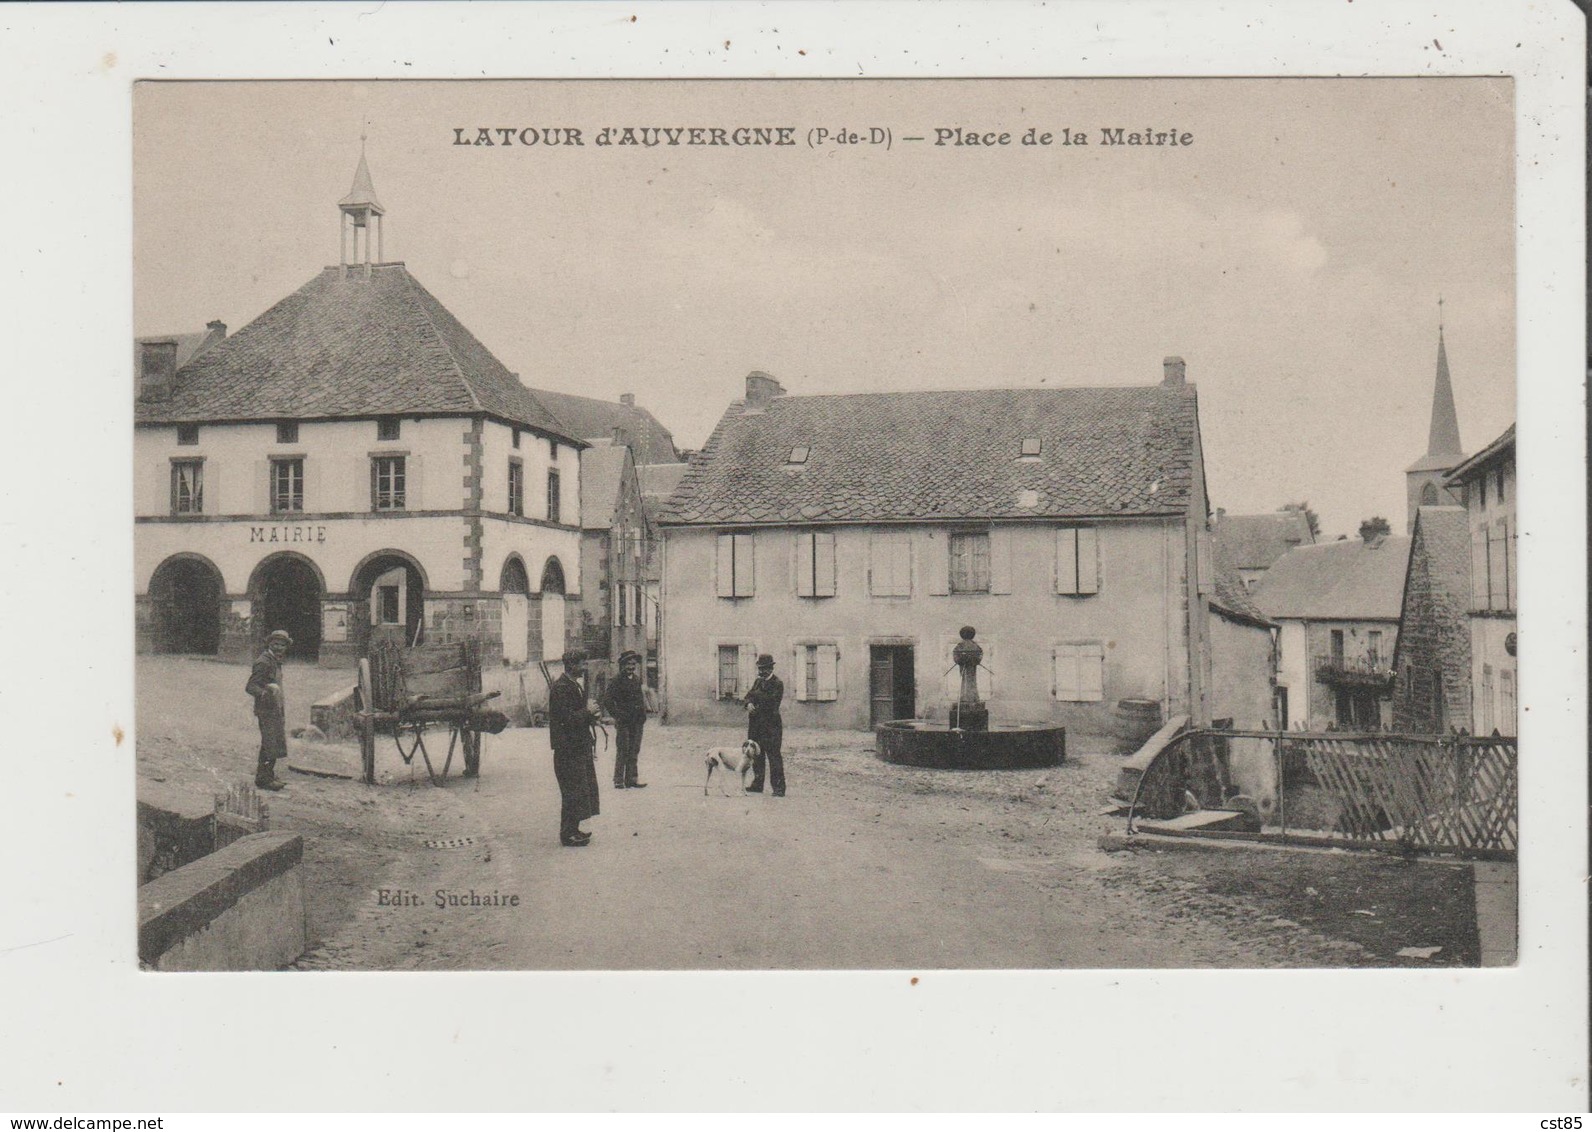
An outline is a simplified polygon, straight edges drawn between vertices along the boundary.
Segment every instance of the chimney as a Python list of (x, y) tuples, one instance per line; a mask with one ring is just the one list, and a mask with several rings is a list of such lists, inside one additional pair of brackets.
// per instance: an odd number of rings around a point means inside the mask
[(620, 398), (620, 404), (631, 407), (635, 406), (635, 394), (626, 392), (622, 394)]
[(618, 447), (630, 446), (630, 435), (628, 430), (622, 425), (615, 425), (612, 430), (612, 434), (611, 438), (613, 446)]
[(170, 392), (175, 381), (177, 342), (173, 339), (144, 342), (140, 344), (140, 383), (138, 396), (142, 399), (162, 398)]
[(1164, 358), (1163, 363), (1164, 374), (1162, 382), (1162, 386), (1182, 386), (1186, 383), (1184, 358), (1177, 356), (1169, 356)]
[(211, 320), (207, 325), (207, 329), (215, 338), (226, 338), (228, 327), (222, 320)]
[(784, 395), (785, 391), (782, 385), (770, 375), (760, 370), (752, 370), (745, 378), (745, 405), (748, 410), (762, 411), (777, 397)]

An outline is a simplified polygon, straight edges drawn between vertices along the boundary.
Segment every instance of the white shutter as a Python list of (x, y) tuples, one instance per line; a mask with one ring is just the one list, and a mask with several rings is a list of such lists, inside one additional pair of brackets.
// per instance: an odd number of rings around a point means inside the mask
[(923, 558), (927, 589), (931, 595), (947, 595), (949, 591), (949, 555), (946, 538), (943, 531), (930, 529), (924, 532), (924, 549)]
[(739, 663), (739, 685), (740, 695), (743, 699), (751, 688), (756, 678), (755, 662), (757, 654), (755, 646), (739, 645), (738, 659)]
[(423, 493), (423, 458), (417, 454), (411, 454), (405, 457), (405, 486), (404, 509), (412, 511), (423, 510), (425, 505), (425, 497)]
[(795, 534), (794, 570), (795, 576), (795, 591), (798, 596), (807, 597), (814, 597), (814, 563), (816, 534), (809, 531), (800, 531)]
[(798, 645), (793, 648), (791, 672), (788, 683), (793, 690), (795, 700), (799, 702), (805, 702), (810, 698), (806, 680), (805, 656), (806, 646)]
[(1517, 560), (1516, 555), (1517, 535), (1507, 520), (1503, 521), (1504, 540), (1504, 556), (1503, 560), (1506, 578), (1506, 609), (1514, 609), (1518, 593)]
[(266, 460), (255, 463), (254, 480), (254, 498), (253, 513), (260, 515), (269, 514), (271, 510), (270, 499), (271, 462)]
[(327, 507), (321, 493), (322, 473), (321, 460), (313, 457), (305, 457), (303, 461), (303, 511), (308, 512), (326, 511), (332, 509)]
[(202, 469), (202, 513), (208, 515), (219, 515), (228, 513), (223, 508), (220, 492), (220, 468), (222, 461), (215, 459), (205, 460)]
[(1074, 528), (1058, 528), (1056, 532), (1055, 545), (1055, 591), (1059, 594), (1076, 594), (1078, 590), (1077, 553), (1078, 530)]
[(733, 540), (735, 536), (728, 534), (717, 535), (716, 546), (716, 594), (720, 597), (734, 597), (733, 551)]
[(892, 571), (894, 558), (889, 553), (890, 544), (888, 535), (878, 532), (872, 532), (869, 539), (868, 589), (871, 596), (882, 596), (893, 595)]
[(838, 699), (838, 646), (831, 644), (818, 646), (818, 696), (820, 700), (832, 701)]
[(990, 558), (990, 593), (995, 594), (1010, 594), (1012, 590), (1012, 564), (1011, 529), (996, 526), (991, 530), (989, 536)]
[(734, 596), (739, 597), (751, 597), (755, 591), (755, 536), (750, 533), (734, 535)]
[(815, 532), (812, 543), (812, 551), (814, 556), (813, 571), (815, 596), (824, 597), (834, 596), (836, 592), (836, 537), (834, 531)]
[(1086, 527), (1076, 529), (1077, 553), (1077, 594), (1092, 594), (1099, 591), (1099, 541), (1097, 528)]
[(1472, 594), (1473, 606), (1478, 609), (1486, 609), (1488, 590), (1487, 561), (1487, 550), (1486, 545), (1487, 529), (1485, 525), (1472, 532)]
[(912, 541), (909, 534), (901, 533), (892, 537), (893, 576), (895, 585), (894, 595), (909, 597), (913, 595), (913, 558)]
[(1098, 702), (1104, 699), (1104, 683), (1103, 674), (1104, 652), (1102, 644), (1095, 643), (1081, 646), (1079, 650), (1078, 670), (1079, 674), (1079, 699)]
[(1079, 660), (1079, 648), (1075, 645), (1060, 645), (1055, 652), (1055, 680), (1057, 692), (1057, 698), (1063, 701), (1077, 701), (1080, 697)]

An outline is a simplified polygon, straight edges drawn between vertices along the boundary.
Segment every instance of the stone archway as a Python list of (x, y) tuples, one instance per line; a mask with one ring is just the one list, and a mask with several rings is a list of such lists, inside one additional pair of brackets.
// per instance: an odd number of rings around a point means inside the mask
[(542, 657), (550, 661), (560, 659), (566, 647), (566, 620), (565, 599), (566, 589), (565, 576), (561, 565), (556, 557), (549, 557), (542, 572), (539, 601)]
[(289, 652), (289, 657), (313, 661), (318, 659), (321, 640), (321, 608), (325, 587), (318, 569), (310, 560), (297, 553), (284, 552), (264, 559), (254, 570), (249, 587), (256, 649), (263, 648), (268, 633), (279, 629), (287, 631), (294, 642)]
[(424, 637), (424, 600), (426, 581), (419, 564), (408, 555), (396, 550), (386, 550), (367, 556), (355, 570), (350, 585), (350, 636), (361, 656), (367, 653), (373, 633), (383, 632), (402, 637), (404, 645), (422, 644)]
[(203, 655), (218, 655), (220, 641), (222, 606), (225, 596), (222, 576), (218, 568), (206, 558), (190, 554), (179, 554), (162, 562), (153, 573), (148, 588), (151, 612), (150, 648), (157, 653)]
[(528, 578), (523, 563), (517, 555), (511, 555), (503, 566), (499, 587), (502, 603), (501, 633), (503, 659), (510, 664), (524, 663), (529, 657), (530, 629), (530, 602)]

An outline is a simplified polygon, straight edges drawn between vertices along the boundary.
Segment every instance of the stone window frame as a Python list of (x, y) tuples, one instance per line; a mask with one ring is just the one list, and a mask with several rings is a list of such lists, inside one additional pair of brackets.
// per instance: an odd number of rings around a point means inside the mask
[(507, 510), (509, 514), (520, 517), (524, 517), (524, 468), (523, 461), (517, 458), (509, 458), (507, 474)]
[[(198, 515), (204, 514), (204, 470), (205, 458), (201, 456), (195, 457), (186, 456), (172, 458), (170, 462), (171, 468), (170, 498), (171, 514), (175, 516)], [(182, 501), (180, 487), (181, 472), (182, 468), (191, 468), (195, 474), (193, 481), (194, 487), (192, 505), (185, 508), (181, 505)]]
[[(407, 453), (402, 452), (371, 453), (371, 510), (378, 512), (397, 512), (407, 510), (408, 482)], [(388, 470), (388, 487), (384, 493), (381, 485), (384, 465)]]
[(547, 473), (546, 494), (546, 500), (547, 520), (551, 523), (561, 523), (561, 474), (558, 468), (550, 468)]
[[(993, 533), (989, 528), (952, 528), (947, 534), (946, 547), (948, 567), (947, 575), (948, 591), (951, 595), (981, 595), (993, 593), (992, 547)], [(979, 565), (978, 542), (974, 540), (970, 577), (968, 572), (964, 572), (959, 585), (958, 568), (958, 542), (970, 539), (975, 540), (982, 539), (982, 577), (979, 576)], [(968, 561), (964, 555), (963, 562)]]
[[(267, 492), (269, 512), (273, 515), (302, 514), (305, 509), (306, 458), (302, 453), (273, 455), (269, 458), (267, 476)], [(280, 469), (291, 469), (296, 466), (296, 487), (290, 483), (287, 496), (289, 506), (280, 506), (284, 497), (279, 489)]]

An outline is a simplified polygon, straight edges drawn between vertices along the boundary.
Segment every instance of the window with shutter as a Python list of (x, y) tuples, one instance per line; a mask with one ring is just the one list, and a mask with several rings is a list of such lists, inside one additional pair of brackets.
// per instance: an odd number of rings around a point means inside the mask
[(738, 699), (742, 694), (740, 683), (740, 645), (720, 645), (717, 649), (717, 666), (718, 676), (717, 685), (718, 699)]
[(1098, 702), (1104, 700), (1104, 648), (1101, 642), (1080, 642), (1057, 645), (1053, 653), (1053, 694), (1057, 700), (1067, 702)]
[(171, 492), (172, 512), (179, 515), (203, 513), (203, 460), (182, 460), (173, 462), (171, 466), (172, 484)]
[(753, 596), (755, 577), (754, 546), (754, 535), (750, 533), (727, 533), (716, 536), (716, 592), (718, 597), (741, 598)]
[(817, 685), (816, 698), (823, 701), (833, 701), (838, 699), (838, 646), (831, 644), (818, 645)]
[(1094, 527), (1063, 527), (1056, 531), (1056, 593), (1070, 595), (1088, 595), (1098, 592), (1098, 534)]
[(1487, 526), (1483, 525), (1472, 531), (1472, 608), (1477, 609), (1487, 609), (1488, 603), (1489, 583), (1488, 579)]
[(871, 595), (878, 597), (911, 597), (911, 536), (901, 532), (876, 532), (870, 540), (869, 586)]
[(989, 593), (991, 588), (990, 581), (990, 536), (988, 532), (953, 532), (950, 537), (950, 592), (955, 593)]

